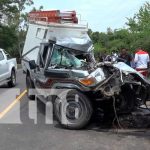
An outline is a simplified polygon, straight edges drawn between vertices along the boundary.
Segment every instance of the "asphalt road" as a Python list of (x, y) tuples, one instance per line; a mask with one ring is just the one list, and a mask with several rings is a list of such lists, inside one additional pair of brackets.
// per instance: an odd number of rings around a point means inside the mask
[[(33, 101), (29, 106), (28, 99), (25, 95), (18, 100), (13, 103), (15, 99), (11, 95), (9, 90), (6, 85), (5, 85), (0, 88), (0, 95), (3, 95), (3, 97), (0, 97), (1, 105), (0, 110), (0, 114), (2, 118), (0, 121), (0, 150), (60, 150), (129, 150), (150, 150), (150, 130), (120, 130), (108, 129), (102, 129), (94, 124), (89, 125), (86, 129), (77, 131), (68, 130), (62, 129), (55, 121), (53, 125), (45, 124), (44, 106), (42, 102), (38, 110), (37, 124), (34, 123), (37, 121), (33, 120), (35, 109)], [(16, 91), (20, 90), (20, 95), (25, 89), (25, 75), (23, 75), (21, 69), (17, 74), (17, 84), (16, 88), (10, 90), (16, 90)]]

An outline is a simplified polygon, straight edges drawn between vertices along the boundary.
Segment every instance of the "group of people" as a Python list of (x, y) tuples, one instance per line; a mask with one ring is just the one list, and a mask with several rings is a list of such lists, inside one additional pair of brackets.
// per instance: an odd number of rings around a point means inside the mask
[(140, 48), (136, 50), (135, 55), (131, 55), (128, 51), (128, 50), (124, 48), (125, 49), (122, 49), (120, 53), (119, 58), (123, 59), (125, 63), (135, 69), (139, 72), (145, 76), (148, 76), (148, 69), (150, 61), (150, 58), (148, 52), (145, 51)]
[(113, 52), (112, 56), (104, 54), (99, 57), (100, 59), (100, 61), (106, 61), (110, 59), (111, 56), (111, 61), (113, 57), (115, 61), (116, 57), (120, 62), (124, 62), (131, 67), (135, 69), (139, 72), (145, 76), (148, 76), (148, 69), (150, 62), (150, 58), (148, 52), (147, 52), (141, 48), (137, 49), (135, 53), (136, 54), (130, 54), (128, 50), (129, 49), (123, 48), (118, 55), (116, 52)]

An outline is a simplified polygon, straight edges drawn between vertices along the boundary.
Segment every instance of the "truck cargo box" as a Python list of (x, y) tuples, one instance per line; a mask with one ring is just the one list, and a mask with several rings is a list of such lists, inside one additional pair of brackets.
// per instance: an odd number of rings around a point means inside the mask
[(76, 17), (76, 13), (73, 11), (59, 13), (59, 11), (43, 11), (39, 12), (31, 12), (29, 15), (29, 21), (28, 30), (22, 55), (24, 56), (22, 63), (24, 70), (25, 68), (25, 61), (33, 60), (37, 61), (37, 57), (40, 46), (41, 43), (51, 41), (49, 40), (54, 41), (59, 45), (73, 49), (79, 51), (87, 52), (91, 50), (92, 48), (92, 42), (87, 33), (88, 31), (88, 26), (87, 24), (75, 23), (71, 21), (72, 22), (61, 22), (53, 21), (59, 18), (57, 14), (64, 20), (67, 16), (71, 18), (72, 16), (72, 18)]

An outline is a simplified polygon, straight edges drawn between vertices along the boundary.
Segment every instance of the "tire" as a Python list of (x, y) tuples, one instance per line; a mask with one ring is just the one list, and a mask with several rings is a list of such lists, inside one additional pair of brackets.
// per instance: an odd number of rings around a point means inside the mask
[(136, 98), (135, 93), (133, 89), (131, 89), (130, 85), (126, 85), (122, 86), (122, 90), (121, 88), (122, 91), (118, 98), (119, 100), (120, 105), (119, 103), (120, 111), (120, 112), (124, 112), (129, 113), (134, 110), (134, 109), (136, 106)]
[(11, 73), (10, 81), (8, 82), (8, 86), (11, 87), (15, 87), (16, 83), (16, 74), (15, 70), (12, 70)]
[[(83, 94), (82, 93), (75, 90), (71, 90), (65, 97), (62, 93), (60, 97), (62, 98), (57, 98), (54, 103), (54, 111), (56, 118), (60, 124), (64, 127), (68, 129), (81, 129), (85, 127), (89, 122), (91, 119), (93, 112), (93, 108), (91, 103), (89, 99)], [(74, 117), (76, 116), (76, 110), (78, 110), (78, 117)], [(65, 116), (66, 120), (63, 121), (62, 116)], [(78, 99), (76, 100), (75, 96), (78, 96)], [(66, 98), (66, 102), (65, 100)], [(66, 113), (65, 111), (66, 109)]]
[(34, 85), (33, 81), (31, 80), (30, 75), (27, 75), (26, 78), (26, 83), (27, 93), (27, 97), (31, 100), (35, 100), (35, 95), (33, 95), (29, 94), (29, 89), (34, 89), (35, 88)]

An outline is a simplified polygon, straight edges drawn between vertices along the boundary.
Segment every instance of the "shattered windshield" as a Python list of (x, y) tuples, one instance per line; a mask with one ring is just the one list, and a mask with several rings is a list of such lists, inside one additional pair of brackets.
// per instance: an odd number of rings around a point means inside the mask
[(51, 59), (50, 67), (52, 66), (63, 67), (69, 68), (70, 67), (75, 68), (79, 68), (83, 66), (84, 64), (84, 63), (83, 59), (80, 59), (76, 57), (74, 53), (72, 53), (69, 49), (56, 46), (55, 45)]

